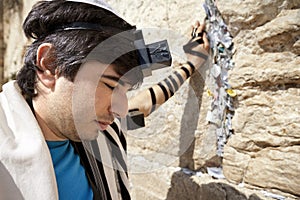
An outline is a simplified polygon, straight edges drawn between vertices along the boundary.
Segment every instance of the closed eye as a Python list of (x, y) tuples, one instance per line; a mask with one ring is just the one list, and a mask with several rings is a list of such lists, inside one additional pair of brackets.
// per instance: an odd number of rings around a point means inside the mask
[(112, 90), (116, 89), (115, 88), (115, 87), (110, 85), (106, 83), (103, 84), (107, 85), (105, 86)]

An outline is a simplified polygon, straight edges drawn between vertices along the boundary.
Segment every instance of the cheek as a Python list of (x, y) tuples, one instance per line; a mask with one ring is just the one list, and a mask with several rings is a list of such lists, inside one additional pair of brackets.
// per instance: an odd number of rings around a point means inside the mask
[(104, 114), (108, 112), (111, 104), (112, 98), (112, 92), (107, 90), (106, 88), (97, 88), (95, 95), (95, 105), (96, 113), (100, 114)]
[(106, 114), (113, 114), (121, 117), (125, 117), (128, 111), (128, 101), (127, 96), (125, 91), (118, 89), (114, 89), (112, 92), (110, 89), (102, 88), (102, 91), (101, 89), (97, 89), (95, 97), (95, 107), (97, 115), (98, 116), (100, 116)]
[(89, 82), (81, 81), (83, 82), (78, 82), (72, 96), (72, 109), (74, 117), (74, 120), (76, 124), (80, 123), (81, 124), (88, 123), (96, 119), (95, 106), (95, 101), (97, 100), (95, 90), (95, 86)]

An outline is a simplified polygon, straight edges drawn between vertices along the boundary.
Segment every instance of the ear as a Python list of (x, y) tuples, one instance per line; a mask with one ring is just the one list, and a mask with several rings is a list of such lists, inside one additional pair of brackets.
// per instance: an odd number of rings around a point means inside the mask
[(48, 43), (43, 43), (38, 47), (37, 54), (36, 64), (37, 66), (40, 70), (37, 71), (37, 75), (39, 80), (45, 87), (50, 88), (54, 88), (56, 79), (54, 67), (53, 62), (54, 64), (55, 59), (53, 56), (53, 54), (54, 48), (52, 44)]

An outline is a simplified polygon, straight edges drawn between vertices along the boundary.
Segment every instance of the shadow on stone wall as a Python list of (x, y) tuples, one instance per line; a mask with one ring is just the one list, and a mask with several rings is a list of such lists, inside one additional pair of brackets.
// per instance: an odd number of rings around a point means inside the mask
[(182, 117), (180, 133), (180, 156), (179, 167), (187, 167), (193, 170), (194, 164), (193, 154), (195, 146), (195, 131), (197, 127), (202, 101), (202, 97), (204, 89), (205, 80), (202, 78), (201, 74), (197, 71), (199, 73), (194, 73), (190, 80), (190, 85), (188, 95), (190, 97), (196, 96), (197, 100), (195, 102), (195, 98), (188, 98), (184, 110)]
[[(177, 199), (184, 200), (262, 200), (255, 194), (251, 194), (247, 199), (247, 196), (228, 184), (219, 182), (211, 182), (207, 181), (207, 183), (203, 182), (204, 183), (198, 183), (194, 180), (192, 176), (185, 174), (181, 171), (177, 171), (172, 176), (171, 183), (171, 187), (168, 192), (166, 200), (179, 200)], [(198, 178), (201, 179), (201, 177)]]

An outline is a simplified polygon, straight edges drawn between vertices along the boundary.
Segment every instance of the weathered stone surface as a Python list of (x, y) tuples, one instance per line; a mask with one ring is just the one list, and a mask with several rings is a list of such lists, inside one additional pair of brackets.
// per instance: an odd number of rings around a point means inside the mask
[(178, 200), (176, 199), (184, 200), (243, 200), (256, 200), (265, 199), (263, 200), (271, 199), (254, 190), (247, 189), (242, 187), (235, 187), (234, 185), (227, 182), (223, 180), (216, 180), (206, 175), (200, 177), (187, 175), (180, 171), (173, 173), (172, 179), (172, 183), (171, 181), (172, 186), (169, 191), (166, 200)]
[(281, 89), (277, 88), (272, 91), (258, 91), (255, 89), (244, 90), (239, 92), (239, 106), (234, 117), (233, 121), (235, 133), (229, 140), (225, 152), (223, 163), (224, 174), (228, 180), (234, 181), (238, 183), (246, 181), (253, 185), (260, 186), (264, 188), (276, 188), (296, 195), (300, 193), (295, 189), (295, 185), (299, 185), (298, 181), (300, 169), (297, 164), (299, 161), (298, 145), (300, 144), (300, 128), (299, 124), (300, 120), (299, 110), (300, 92), (299, 88), (287, 88)]
[(3, 79), (4, 67), (3, 65), (4, 61), (4, 35), (3, 31), (4, 33), (3, 24), (3, 1), (1, 1), (0, 4), (0, 84), (4, 82)]
[(262, 55), (258, 55), (243, 53), (241, 53), (235, 56), (236, 66), (230, 73), (230, 83), (234, 88), (238, 88), (242, 86), (246, 87), (249, 86), (253, 88), (258, 87), (262, 87), (262, 89), (266, 89), (271, 86), (290, 85), (295, 84), (295, 85), (300, 83), (300, 57), (288, 52), (283, 53), (265, 53)]
[[(269, 190), (273, 188), (296, 195), (300, 194), (298, 189), (300, 168), (295, 163), (299, 162), (299, 155), (300, 107), (299, 101), (300, 95), (300, 60), (298, 47), (299, 31), (300, 2), (292, 1), (281, 1), (283, 7), (277, 7), (270, 4), (268, 10), (277, 10), (273, 16), (267, 11), (263, 19), (259, 14), (263, 9), (251, 14), (252, 19), (257, 21), (252, 25), (242, 21), (249, 15), (238, 15), (232, 18), (232, 13), (242, 12), (243, 8), (237, 11), (224, 2), (220, 1), (223, 6), (224, 14), (232, 26), (240, 27), (234, 39), (236, 50), (234, 58), (236, 66), (230, 73), (230, 84), (236, 89), (238, 96), (235, 102), (236, 110), (233, 122), (235, 133), (229, 140), (226, 146), (223, 161), (224, 174), (227, 179), (236, 183), (246, 182), (250, 184)], [(251, 6), (251, 10), (269, 1), (264, 1)], [(280, 1), (271, 1), (276, 5)], [(241, 4), (247, 3), (251, 1), (245, 1)]]
[(276, 18), (263, 26), (256, 28), (255, 33), (257, 37), (258, 43), (262, 49), (266, 52), (275, 52), (292, 51), (298, 55), (300, 55), (300, 52), (298, 52), (293, 49), (293, 45), (299, 40), (300, 30), (300, 8), (295, 10), (282, 10)]
[[(284, 89), (274, 88), (274, 91), (264, 91), (242, 90), (239, 96), (239, 107), (237, 108), (234, 120), (234, 127), (237, 135), (241, 133), (243, 137), (253, 137), (262, 141), (264, 140), (274, 146), (293, 145), (300, 137), (300, 128), (299, 124), (300, 118), (299, 112), (300, 106), (300, 89), (296, 88), (282, 88)], [(263, 137), (254, 137), (258, 134), (264, 134)], [(271, 138), (275, 138), (273, 143)]]
[(26, 45), (28, 41), (24, 35), (22, 29), (23, 20), (33, 5), (38, 0), (24, 1), (25, 0), (17, 1), (3, 0), (4, 13), (3, 17), (4, 17), (3, 23), (4, 31), (4, 43), (5, 47), (4, 62), (4, 76), (6, 80), (11, 78), (18, 70), (23, 64), (23, 56), (25, 52)]
[(221, 166), (221, 162), (222, 162), (220, 157), (216, 155), (215, 151), (216, 151), (217, 147), (216, 140), (217, 142), (217, 137), (215, 133), (216, 129), (215, 125), (211, 124), (212, 125), (207, 125), (205, 128), (206, 131), (201, 133), (201, 134), (197, 131), (195, 134), (195, 145), (192, 158), (194, 162), (188, 162), (194, 164), (194, 166), (188, 168), (195, 170), (198, 170), (202, 168), (209, 167), (217, 166)]
[[(253, 155), (251, 156), (246, 153), (240, 153), (231, 147), (226, 147), (225, 150), (226, 159), (224, 159), (224, 163), (223, 167), (226, 178), (236, 183), (240, 183), (244, 182), (251, 185), (258, 186), (265, 189), (277, 189), (289, 193), (296, 195), (299, 195), (299, 180), (298, 175), (300, 168), (298, 164), (299, 154), (299, 146), (293, 146), (291, 147), (271, 147), (260, 150), (256, 153), (248, 153)], [(250, 142), (249, 147), (254, 144)]]
[(300, 195), (300, 181), (299, 177), (300, 167), (299, 163), (300, 147), (299, 145), (295, 146), (285, 147), (270, 148), (266, 148), (257, 153), (254, 157), (249, 163), (248, 168), (246, 172), (244, 181), (249, 184), (259, 186), (263, 188), (273, 188), (290, 193), (296, 195)]
[(299, 1), (295, 0), (262, 0), (264, 1), (248, 0), (242, 1), (236, 0), (230, 1), (222, 0), (218, 0), (218, 6), (225, 20), (228, 24), (231, 32), (234, 36), (241, 30), (249, 29), (253, 29), (266, 23), (272, 20), (279, 14), (281, 10), (286, 9), (292, 9), (299, 8)]
[(170, 188), (171, 184), (170, 185), (172, 174), (177, 171), (176, 168), (172, 167), (167, 167), (169, 168), (164, 168), (157, 170), (153, 172), (139, 173), (131, 173), (130, 176), (130, 181), (133, 186), (131, 195), (133, 200), (134, 199), (138, 200), (141, 199), (146, 200), (165, 199)]
[(226, 158), (227, 159), (223, 159), (223, 168), (224, 176), (227, 177), (228, 177), (228, 179), (235, 182), (236, 183), (242, 183), (243, 181), (244, 175), (246, 171), (248, 166), (248, 162), (249, 162), (251, 158), (250, 155), (244, 154), (245, 153), (240, 153), (235, 149), (227, 145), (224, 150), (224, 158)]

